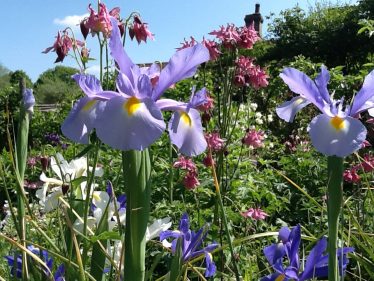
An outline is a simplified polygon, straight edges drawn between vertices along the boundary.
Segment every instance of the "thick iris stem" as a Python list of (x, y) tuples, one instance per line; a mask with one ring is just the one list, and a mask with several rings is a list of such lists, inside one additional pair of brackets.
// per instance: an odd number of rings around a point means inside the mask
[(145, 258), (146, 232), (150, 209), (150, 185), (151, 163), (148, 149), (141, 151), (134, 150), (122, 152), (122, 157), (123, 171), (127, 197), (126, 215), (125, 244), (124, 280), (139, 281), (143, 281), (145, 276)]
[(337, 281), (339, 278), (339, 274), (337, 258), (337, 243), (339, 223), (339, 218), (342, 206), (343, 192), (342, 188), (343, 172), (343, 163), (344, 159), (339, 157), (329, 156), (328, 159), (328, 235), (328, 252), (329, 256), (328, 265), (328, 277), (329, 281)]

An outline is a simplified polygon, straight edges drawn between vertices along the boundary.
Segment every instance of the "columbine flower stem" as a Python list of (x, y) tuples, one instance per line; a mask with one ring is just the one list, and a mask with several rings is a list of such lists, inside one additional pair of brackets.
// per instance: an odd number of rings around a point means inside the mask
[[(229, 246), (233, 264), (236, 281), (240, 281), (240, 278), (236, 262), (233, 248), (229, 230), (228, 228), (228, 224), (224, 209), (223, 203), (220, 191), (219, 183), (217, 177), (214, 161), (213, 160), (211, 168), (215, 187), (217, 199), (222, 212), (222, 220), (224, 224), (227, 239)], [(209, 157), (212, 157), (212, 153), (210, 148), (209, 151)]]
[(122, 160), (124, 177), (124, 181), (126, 189), (127, 201), (126, 212), (125, 244), (124, 280), (143, 281), (145, 276), (145, 258), (146, 232), (150, 209), (150, 185), (151, 163), (148, 149), (141, 151), (133, 150), (122, 152)]
[(342, 206), (343, 192), (342, 188), (343, 174), (343, 163), (344, 159), (340, 157), (333, 156), (329, 156), (328, 159), (328, 234), (328, 252), (329, 256), (328, 267), (328, 277), (329, 281), (336, 281), (339, 279), (339, 275), (337, 259), (337, 242), (338, 234), (339, 218)]
[(169, 174), (168, 184), (169, 196), (170, 203), (174, 202), (173, 201), (173, 179), (174, 175), (173, 164), (173, 145), (170, 141), (169, 146), (169, 163), (170, 167)]

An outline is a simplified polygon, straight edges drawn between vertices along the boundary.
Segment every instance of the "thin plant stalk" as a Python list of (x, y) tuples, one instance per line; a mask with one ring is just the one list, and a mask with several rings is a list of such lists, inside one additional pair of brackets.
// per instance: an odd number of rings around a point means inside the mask
[(343, 163), (344, 159), (340, 157), (330, 156), (328, 158), (328, 235), (328, 252), (329, 256), (328, 263), (328, 277), (329, 281), (339, 281), (339, 274), (337, 256), (337, 244), (339, 224), (339, 217), (341, 212), (343, 199), (342, 180), (343, 182)]
[[(232, 263), (234, 268), (233, 270), (235, 274), (236, 281), (240, 281), (240, 277), (237, 266), (236, 262), (232, 243), (228, 226), (228, 224), (226, 216), (224, 209), (219, 183), (218, 181), (214, 162), (212, 162), (212, 167), (211, 165), (212, 172), (215, 188), (216, 194), (220, 208), (221, 208), (222, 219), (224, 224), (226, 234), (232, 259)], [(209, 150), (209, 157), (212, 157), (212, 153), (210, 147)]]

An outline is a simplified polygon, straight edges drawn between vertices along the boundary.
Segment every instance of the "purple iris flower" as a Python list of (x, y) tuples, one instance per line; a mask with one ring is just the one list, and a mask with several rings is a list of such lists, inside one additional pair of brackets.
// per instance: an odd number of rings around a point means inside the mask
[(312, 102), (322, 113), (314, 118), (309, 125), (308, 130), (313, 144), (318, 151), (328, 156), (334, 155), (340, 157), (344, 157), (360, 149), (366, 138), (367, 131), (365, 127), (356, 117), (362, 112), (368, 110), (370, 115), (374, 116), (374, 71), (368, 74), (361, 89), (356, 95), (351, 105), (343, 105), (344, 99), (335, 100), (328, 94), (327, 85), (330, 79), (329, 73), (325, 66), (321, 66), (321, 71), (314, 82), (305, 74), (293, 68), (285, 68), (280, 76), (289, 87), (297, 96), (277, 107), (276, 111), (279, 117), (288, 122), (292, 122), (297, 112)]
[(169, 99), (159, 100), (161, 96), (170, 86), (183, 79), (192, 77), (200, 64), (209, 60), (209, 52), (207, 48), (200, 44), (179, 51), (173, 55), (169, 62), (161, 71), (158, 65), (154, 64), (147, 68), (142, 68), (133, 63), (124, 50), (116, 20), (112, 18), (113, 28), (110, 38), (109, 46), (111, 54), (119, 69), (119, 73), (116, 82), (118, 92), (103, 91), (99, 81), (91, 75), (77, 74), (74, 78), (87, 96), (77, 102), (62, 126), (64, 135), (77, 142), (84, 143), (88, 142), (89, 133), (95, 128), (98, 137), (105, 143), (114, 148), (122, 150), (143, 150), (156, 141), (161, 135), (166, 127), (161, 110), (176, 110), (169, 126), (169, 132), (171, 132), (171, 140), (185, 155), (192, 156), (202, 153), (206, 147), (206, 142), (203, 135), (199, 112), (190, 105)]
[[(22, 254), (15, 254), (3, 257), (7, 260), (10, 269), (11, 275), (18, 279), (22, 279)], [(26, 248), (39, 257), (43, 260), (51, 272), (53, 268), (53, 259), (49, 255), (46, 250), (41, 250), (31, 245)], [(54, 280), (59, 281), (64, 281), (65, 268), (62, 263), (57, 269), (54, 275)], [(49, 271), (44, 268), (41, 268), (46, 276), (49, 276)], [(29, 264), (31, 266), (36, 264), (35, 262), (31, 262), (31, 258)]]
[(205, 277), (210, 277), (214, 275), (216, 271), (216, 267), (214, 262), (212, 258), (211, 252), (219, 245), (214, 242), (204, 248), (201, 247), (202, 243), (208, 233), (202, 228), (197, 232), (190, 230), (189, 219), (187, 213), (184, 213), (180, 221), (179, 230), (167, 230), (160, 233), (160, 241), (171, 237), (176, 239), (172, 240), (171, 246), (172, 252), (175, 253), (178, 239), (181, 239), (182, 255), (183, 261), (188, 261), (199, 256), (203, 254), (205, 255), (205, 260), (207, 267), (205, 273)]
[(23, 103), (26, 111), (31, 112), (32, 114), (33, 110), (33, 106), (35, 105), (35, 99), (33, 94), (33, 90), (31, 89), (25, 89), (23, 93)]
[[(324, 253), (327, 247), (327, 240), (325, 237), (319, 240), (310, 252), (307, 258), (302, 273), (301, 271), (300, 262), (298, 252), (301, 240), (301, 234), (300, 225), (298, 225), (290, 231), (287, 227), (283, 227), (279, 232), (279, 243), (270, 245), (264, 249), (264, 253), (268, 261), (276, 272), (270, 275), (263, 277), (260, 281), (280, 281), (295, 280), (302, 281), (317, 278), (328, 277), (328, 255)], [(340, 274), (344, 274), (348, 262), (347, 253), (353, 252), (353, 248), (343, 248), (337, 250), (338, 261)], [(287, 267), (282, 266), (285, 259), (287, 260)]]

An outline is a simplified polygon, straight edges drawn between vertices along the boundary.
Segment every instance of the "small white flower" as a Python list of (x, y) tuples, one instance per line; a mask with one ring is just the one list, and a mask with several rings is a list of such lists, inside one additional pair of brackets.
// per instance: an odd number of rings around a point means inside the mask
[(146, 241), (148, 241), (156, 237), (158, 237), (161, 232), (166, 230), (170, 228), (172, 224), (171, 221), (172, 220), (168, 217), (162, 219), (158, 219), (152, 223), (152, 224), (147, 227), (146, 236)]
[(263, 120), (260, 118), (256, 118), (255, 121), (257, 124), (262, 125), (263, 124)]
[(271, 114), (270, 113), (267, 117), (268, 122), (273, 122), (274, 118), (273, 120), (273, 115)]
[(250, 106), (250, 107), (253, 111), (257, 111), (256, 110), (258, 107), (259, 106), (255, 103), (251, 103)]
[(260, 117), (261, 119), (262, 115), (260, 112), (256, 112), (255, 114), (255, 118), (259, 119)]

